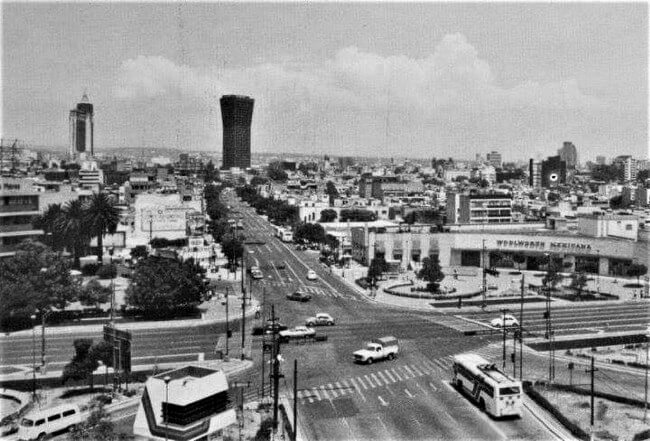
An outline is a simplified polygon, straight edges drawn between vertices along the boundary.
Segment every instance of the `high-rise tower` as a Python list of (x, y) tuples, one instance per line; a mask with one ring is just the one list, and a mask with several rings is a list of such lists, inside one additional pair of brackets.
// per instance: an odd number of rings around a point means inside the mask
[(70, 134), (70, 143), (68, 152), (69, 156), (75, 158), (88, 153), (92, 156), (94, 155), (94, 123), (93, 119), (94, 111), (93, 106), (89, 101), (85, 92), (80, 102), (78, 103), (75, 109), (70, 110), (69, 116)]
[(576, 168), (578, 161), (578, 157), (577, 150), (574, 144), (567, 141), (563, 143), (563, 147), (558, 150), (558, 154), (561, 160), (566, 162), (567, 169), (571, 170)]
[(250, 132), (254, 102), (254, 99), (246, 96), (234, 95), (226, 95), (221, 97), (220, 101), (223, 126), (223, 156), (222, 169), (229, 169), (233, 167), (238, 167), (242, 169), (250, 168), (251, 164)]

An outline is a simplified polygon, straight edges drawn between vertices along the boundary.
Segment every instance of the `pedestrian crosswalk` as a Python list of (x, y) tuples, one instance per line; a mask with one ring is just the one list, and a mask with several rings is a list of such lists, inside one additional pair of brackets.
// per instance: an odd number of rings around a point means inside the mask
[[(338, 298), (343, 298), (344, 296), (338, 292), (330, 289), (318, 286), (298, 286), (295, 282), (279, 281), (268, 281), (260, 281), (259, 283), (264, 286), (271, 286), (279, 288), (284, 288), (288, 290), (298, 290), (309, 293), (315, 296)], [(358, 300), (354, 297), (345, 297), (351, 300)]]
[[(443, 379), (452, 377), (453, 355), (432, 359), (423, 358), (404, 364), (390, 363), (388, 367), (379, 371), (341, 379), (335, 382), (320, 385), (298, 391), (298, 398), (302, 404), (313, 403), (324, 400), (332, 400), (343, 396), (358, 395), (365, 400), (364, 393), (370, 390), (387, 386), (400, 382), (424, 377), (428, 375), (435, 375)], [(499, 349), (495, 346), (491, 345), (473, 351), (489, 360), (494, 358)], [(435, 391), (435, 385), (430, 381), (426, 383)]]

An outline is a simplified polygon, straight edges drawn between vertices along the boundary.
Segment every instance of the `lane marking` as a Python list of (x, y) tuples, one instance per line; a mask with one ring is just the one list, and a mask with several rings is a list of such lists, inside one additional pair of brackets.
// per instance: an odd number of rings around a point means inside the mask
[(357, 377), (359, 382), (360, 382), (365, 390), (369, 389), (368, 388), (362, 380), (361, 377)]
[(406, 370), (404, 366), (402, 366), (397, 368), (400, 369), (401, 367), (402, 373), (404, 375), (405, 379), (407, 379), (411, 378), (410, 373)]
[(436, 391), (438, 390), (435, 385), (431, 382), (428, 383), (433, 390)]
[(411, 377), (415, 377), (416, 376), (414, 372), (409, 366), (410, 365), (405, 365), (404, 368), (406, 370), (413, 376)]
[(318, 388), (313, 388), (311, 389), (314, 395), (316, 395), (318, 401), (320, 401), (322, 399), (317, 389)]
[(399, 380), (399, 381), (403, 381), (402, 377), (398, 374), (394, 368), (391, 368), (391, 370), (394, 374)]
[(420, 376), (425, 375), (416, 367), (418, 366), (412, 365), (412, 368), (417, 375)]
[(369, 375), (364, 375), (365, 378), (370, 386), (370, 387), (374, 388), (376, 387), (368, 376)]
[(377, 396), (379, 400), (383, 406), (388, 406), (388, 402), (385, 401), (381, 396)]
[(381, 373), (383, 372), (377, 372), (377, 375), (381, 378), (384, 383), (384, 384), (388, 384), (389, 382), (386, 377)]
[(415, 395), (412, 395), (410, 391), (406, 388), (404, 390), (407, 395), (411, 398), (415, 397), (413, 396)]
[(384, 371), (391, 381), (391, 383), (395, 383), (396, 381), (394, 377), (392, 376), (388, 370), (387, 370), (385, 371)]
[(325, 391), (325, 386), (321, 386), (321, 391), (323, 395), (326, 399), (330, 400), (330, 398), (326, 390)]
[(427, 390), (418, 382), (416, 382), (416, 385), (421, 389), (424, 394), (427, 394)]
[(368, 401), (367, 400), (365, 396), (362, 392), (360, 388), (356, 384), (353, 378), (350, 379), (350, 380), (352, 384), (353, 384), (357, 391), (364, 401)]
[(370, 374), (372, 378), (377, 384), (379, 386), (381, 386), (382, 383), (381, 382), (378, 378), (373, 372), (372, 374)]
[(343, 394), (349, 393), (353, 393), (352, 389), (353, 389), (347, 382), (346, 380), (342, 380), (343, 386), (343, 390), (342, 388)]
[(329, 391), (333, 396), (333, 398), (336, 398), (338, 395), (337, 391), (336, 391), (331, 383), (327, 385)]
[(340, 395), (345, 395), (346, 391), (343, 387), (339, 382), (336, 382), (335, 385), (336, 385), (338, 389), (337, 390)]

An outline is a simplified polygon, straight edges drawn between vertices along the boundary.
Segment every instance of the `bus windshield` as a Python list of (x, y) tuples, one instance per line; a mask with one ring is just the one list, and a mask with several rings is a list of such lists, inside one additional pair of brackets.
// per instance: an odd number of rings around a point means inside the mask
[(504, 395), (516, 395), (520, 394), (520, 388), (517, 386), (514, 386), (510, 387), (503, 387), (499, 389), (499, 394), (503, 396)]

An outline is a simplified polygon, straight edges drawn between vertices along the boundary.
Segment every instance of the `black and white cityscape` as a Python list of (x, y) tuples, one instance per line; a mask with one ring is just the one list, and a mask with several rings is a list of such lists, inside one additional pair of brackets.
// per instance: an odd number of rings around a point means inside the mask
[(2, 120), (0, 160), (0, 440), (359, 440), (649, 440), (648, 389), (650, 343), (650, 153), (648, 141), (648, 2), (600, 3), (459, 2), (337, 3), (110, 2), (62, 3), (9, 2), (2, 5)]

